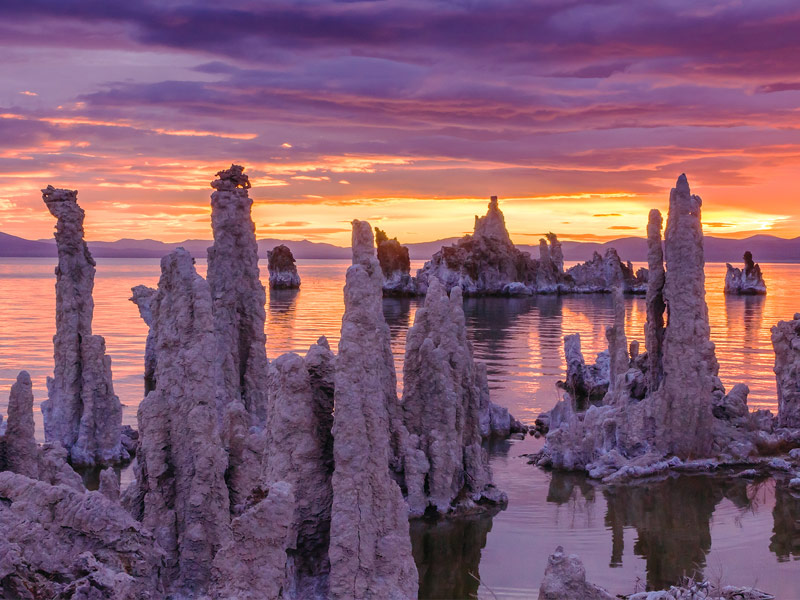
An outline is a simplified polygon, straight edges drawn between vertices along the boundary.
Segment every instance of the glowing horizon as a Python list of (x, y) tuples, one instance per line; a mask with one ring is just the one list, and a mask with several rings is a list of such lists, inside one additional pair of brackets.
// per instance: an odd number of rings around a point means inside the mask
[(387, 0), (380, 3), (283, 2), (221, 9), (204, 0), (180, 6), (172, 3), (65, 7), (53, 0), (0, 5), (4, 91), (0, 93), (0, 231), (29, 239), (50, 238), (53, 224), (38, 191), (47, 185), (78, 189), (89, 239), (151, 238), (169, 242), (210, 237), (209, 198), (214, 173), (234, 162), (245, 165), (253, 183), (254, 215), (258, 236), (348, 245), (350, 219), (364, 219), (409, 243), (459, 236), (472, 230), (473, 216), (483, 214), (490, 195), (497, 195), (516, 243), (536, 243), (543, 232), (554, 231), (562, 239), (602, 241), (627, 236), (644, 236), (649, 208), (666, 209), (669, 192), (679, 174), (686, 172), (693, 192), (703, 197), (706, 234), (735, 238), (764, 233), (790, 238), (800, 236), (800, 205), (796, 182), (800, 167), (800, 86), (792, 58), (800, 53), (800, 10), (791, 2), (745, 5), (720, 1), (707, 10), (683, 0), (648, 4), (543, 1), (524, 7), (501, 0), (485, 5)]

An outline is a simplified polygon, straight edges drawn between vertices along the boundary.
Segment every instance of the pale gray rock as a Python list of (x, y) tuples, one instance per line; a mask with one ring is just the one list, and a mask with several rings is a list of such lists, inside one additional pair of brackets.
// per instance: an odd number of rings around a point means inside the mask
[(772, 328), (772, 342), (775, 353), (775, 362), (774, 371), (776, 375), (778, 399), (778, 426), (783, 427), (800, 428), (800, 313), (796, 313), (792, 321), (781, 321)]
[(42, 404), (46, 441), (59, 442), (68, 450), (72, 464), (88, 466), (116, 463), (129, 458), (120, 441), (122, 410), (119, 398), (114, 394), (111, 371), (111, 359), (105, 352), (104, 337), (92, 335), (93, 302), (92, 295), (95, 271), (95, 263), (84, 240), (83, 220), (85, 212), (77, 205), (77, 191), (58, 189), (49, 186), (41, 192), (47, 208), (57, 219), (55, 238), (58, 251), (58, 264), (56, 268), (56, 333), (54, 337), (54, 377), (47, 380), (48, 398)]
[(411, 515), (421, 515), (430, 507), (443, 514), (473, 507), (483, 500), (492, 503), (506, 501), (506, 497), (492, 485), (487, 455), (481, 444), (480, 419), (480, 388), (476, 376), (472, 347), (467, 338), (461, 289), (455, 286), (448, 297), (441, 282), (435, 279), (430, 284), (424, 305), (417, 311), (414, 324), (408, 331), (405, 347), (403, 405), (404, 423), (412, 441), (425, 457), (421, 476), (406, 480), (407, 498)]
[(567, 368), (565, 381), (556, 383), (558, 387), (564, 390), (578, 409), (585, 409), (591, 404), (600, 404), (608, 391), (610, 374), (610, 360), (608, 350), (598, 354), (595, 364), (587, 366), (582, 352), (580, 334), (575, 333), (564, 337), (564, 349)]
[(559, 546), (554, 553), (550, 555), (538, 596), (539, 600), (614, 600), (614, 597), (605, 590), (586, 581), (586, 573), (583, 564), (577, 555), (566, 555), (563, 548)]
[(497, 438), (506, 438), (515, 433), (528, 433), (528, 427), (511, 415), (508, 409), (492, 401), (490, 397), (487, 369), (485, 363), (475, 361), (475, 384), (479, 392), (479, 428), (482, 439)]
[(724, 292), (727, 294), (738, 295), (763, 295), (767, 293), (760, 266), (753, 261), (752, 252), (746, 251), (743, 256), (744, 264), (744, 269), (735, 268), (730, 264), (726, 262), (726, 272)]
[(99, 486), (98, 491), (112, 501), (118, 502), (120, 497), (120, 488), (119, 477), (112, 467), (108, 467), (100, 472), (99, 479)]
[(620, 286), (624, 292), (638, 294), (645, 293), (647, 285), (647, 270), (634, 271), (630, 262), (624, 263), (614, 248), (608, 248), (602, 256), (595, 251), (591, 260), (573, 266), (566, 271), (562, 287), (563, 291), (582, 293), (601, 293), (610, 292)]
[(302, 283), (296, 267), (295, 260), (290, 249), (285, 245), (281, 244), (268, 251), (269, 287), (275, 289), (298, 289)]
[(343, 600), (376, 599), (404, 599), (416, 597), (418, 585), (417, 571), (411, 552), (407, 511), (400, 488), (390, 474), (391, 438), (391, 403), (397, 404), (396, 391), (390, 389), (395, 377), (389, 342), (389, 332), (382, 313), (382, 274), (375, 253), (371, 228), (367, 222), (353, 221), (353, 264), (347, 271), (344, 293), (345, 309), (335, 371), (335, 406), (333, 432), (335, 469), (332, 478), (333, 497), (331, 514), (330, 561), (330, 598)]
[(210, 185), (215, 189), (211, 196), (211, 215), (214, 245), (208, 249), (208, 270), (207, 279), (213, 302), (213, 313), (217, 347), (217, 411), (221, 422), (226, 404), (236, 401), (241, 401), (255, 425), (263, 425), (266, 418), (268, 375), (268, 365), (266, 353), (265, 314), (266, 293), (260, 279), (255, 226), (251, 217), (252, 200), (248, 197), (249, 181), (241, 166), (231, 165), (230, 169), (218, 172), (217, 177)]
[(652, 209), (649, 214), (647, 229), (648, 255), (648, 283), (646, 295), (646, 310), (647, 320), (645, 326), (645, 341), (648, 357), (648, 369), (647, 374), (648, 386), (651, 391), (658, 389), (663, 378), (663, 366), (662, 361), (664, 334), (664, 314), (666, 307), (664, 302), (663, 291), (665, 280), (665, 271), (663, 261), (663, 252), (661, 232), (662, 224), (662, 214), (656, 209)]
[(80, 491), (85, 490), (81, 476), (73, 470), (67, 461), (68, 457), (68, 453), (58, 441), (41, 445), (38, 450), (38, 479), (52, 485), (63, 485), (69, 488)]
[(43, 598), (106, 598), (114, 600), (156, 600), (165, 597), (160, 582), (162, 553), (150, 532), (137, 522), (118, 504), (109, 500), (98, 492), (71, 489), (63, 485), (52, 485), (9, 472), (0, 474), (0, 538), (0, 580), (5, 597), (23, 600)]
[[(333, 467), (331, 422), (333, 407), (327, 394), (315, 394), (315, 387), (306, 362), (297, 354), (287, 353), (274, 360), (271, 365), (266, 443), (263, 480), (269, 488), (281, 480), (290, 484), (294, 492), (294, 509), (289, 513), (288, 525), (292, 532), (292, 541), (287, 548), (287, 596), (292, 597), (327, 597), (327, 577), (330, 571), (328, 553), (333, 492), (331, 482)], [(312, 356), (323, 354), (312, 346), (309, 352)]]
[(293, 512), (295, 508), (292, 486), (285, 482), (274, 482), (262, 495), (267, 494), (231, 522), (232, 538), (216, 553), (211, 570), (210, 596), (216, 600), (276, 600), (295, 597), (289, 594), (286, 582), (286, 552), (293, 542)]
[(8, 416), (4, 435), (0, 436), (0, 470), (8, 470), (34, 479), (38, 478), (38, 449), (35, 439), (35, 425), (33, 415), (33, 398), (32, 384), (29, 374), (25, 371), (21, 371), (11, 389), (8, 404)]
[(228, 461), (228, 465), (225, 476), (229, 494), (231, 516), (239, 515), (249, 505), (251, 495), (261, 484), (267, 430), (250, 425), (252, 418), (240, 401), (236, 400), (225, 406), (220, 436)]
[(220, 441), (217, 424), (215, 366), (218, 360), (211, 295), (208, 283), (196, 273), (191, 256), (180, 247), (162, 259), (158, 292), (150, 304), (153, 319), (152, 326), (156, 360), (155, 375), (156, 388), (141, 402), (138, 413), (139, 439), (134, 488), (126, 492), (126, 504), (134, 516), (153, 532), (160, 547), (165, 551), (164, 576), (171, 592), (192, 597), (206, 591), (213, 557), (230, 539), (229, 496), (225, 481), (227, 458)]
[(613, 292), (614, 324), (606, 328), (606, 336), (608, 344), (609, 358), (609, 392), (613, 393), (617, 386), (621, 385), (619, 378), (627, 373), (630, 363), (627, 339), (625, 332), (625, 306), (621, 287), (617, 287)]
[(132, 297), (129, 299), (138, 307), (140, 315), (143, 320), (149, 327), (148, 335), (146, 339), (144, 362), (144, 393), (146, 395), (155, 388), (155, 369), (156, 363), (155, 348), (155, 344), (152, 326), (153, 322), (151, 303), (156, 296), (157, 290), (144, 285), (139, 285), (132, 288)]

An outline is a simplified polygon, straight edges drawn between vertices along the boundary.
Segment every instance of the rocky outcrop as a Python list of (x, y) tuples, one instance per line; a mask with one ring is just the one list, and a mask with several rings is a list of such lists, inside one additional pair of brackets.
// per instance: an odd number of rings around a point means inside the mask
[(268, 251), (269, 286), (273, 289), (296, 289), (300, 287), (301, 281), (295, 264), (295, 260), (290, 249), (286, 246), (281, 244)]
[[(288, 572), (287, 593), (289, 597), (327, 597), (327, 578), (330, 571), (328, 552), (330, 534), (332, 491), (331, 480), (333, 465), (331, 424), (333, 407), (328, 394), (315, 394), (315, 386), (307, 362), (297, 354), (287, 353), (274, 360), (271, 365), (268, 415), (263, 479), (268, 487), (281, 480), (290, 483), (294, 491), (294, 502), (287, 525), (292, 533), (292, 539), (288, 546)], [(318, 346), (308, 350), (315, 370), (320, 363), (315, 357), (325, 355), (324, 347)], [(322, 360), (330, 360), (333, 354), (327, 349), (328, 356)]]
[(230, 169), (218, 172), (217, 177), (210, 185), (215, 189), (211, 196), (211, 216), (214, 244), (208, 251), (208, 270), (207, 279), (213, 301), (213, 314), (217, 348), (217, 379), (216, 402), (220, 421), (226, 406), (235, 401), (242, 402), (254, 425), (263, 425), (266, 418), (268, 367), (266, 354), (265, 313), (266, 294), (260, 279), (258, 263), (258, 248), (251, 213), (252, 200), (248, 197), (249, 181), (241, 166), (231, 165)]
[(129, 299), (138, 307), (140, 315), (143, 320), (149, 327), (148, 335), (146, 341), (144, 360), (144, 391), (145, 395), (155, 389), (155, 368), (156, 364), (155, 347), (155, 342), (152, 329), (153, 321), (151, 302), (156, 297), (157, 290), (143, 285), (139, 285), (132, 288), (132, 297)]
[(417, 596), (418, 578), (411, 551), (407, 510), (400, 488), (390, 474), (391, 440), (391, 414), (397, 412), (397, 403), (393, 362), (389, 345), (389, 332), (382, 313), (382, 273), (375, 255), (372, 232), (368, 222), (353, 221), (353, 264), (347, 271), (344, 293), (345, 309), (335, 371), (335, 407), (333, 431), (333, 448), (335, 467), (332, 478), (333, 493), (329, 557), (331, 565), (330, 582), (330, 597), (334, 599), (392, 598), (403, 599)]
[(4, 432), (0, 437), (0, 471), (11, 471), (34, 479), (38, 478), (38, 449), (35, 439), (35, 427), (33, 415), (33, 396), (31, 379), (27, 371), (21, 371), (11, 389), (8, 404), (8, 416)]
[(479, 391), (479, 430), (483, 439), (498, 438), (506, 438), (513, 434), (524, 434), (528, 433), (528, 427), (512, 416), (507, 408), (497, 404), (490, 399), (487, 369), (485, 363), (475, 362), (475, 377), (476, 385)]
[(406, 491), (411, 515), (421, 515), (430, 507), (441, 513), (474, 509), (476, 504), (505, 502), (508, 498), (492, 485), (487, 454), (481, 446), (480, 417), (480, 383), (477, 378), (471, 345), (467, 338), (461, 291), (458, 287), (452, 288), (449, 299), (440, 281), (433, 279), (431, 283), (423, 306), (417, 311), (414, 324), (407, 333), (404, 367), (404, 385), (402, 405), (405, 425), (412, 443), (425, 457), (423, 471), (406, 480)]
[(783, 427), (800, 428), (800, 313), (796, 313), (792, 321), (781, 321), (772, 328), (772, 342), (775, 353), (775, 362), (774, 371), (776, 376), (778, 399), (778, 426)]
[(544, 577), (539, 592), (539, 600), (574, 600), (578, 599), (585, 600), (614, 600), (614, 597), (603, 589), (586, 581), (586, 573), (583, 564), (577, 555), (567, 555), (560, 545), (549, 558)]
[(389, 239), (385, 232), (375, 226), (375, 240), (377, 248), (377, 256), (384, 276), (383, 291), (384, 295), (391, 297), (416, 295), (417, 291), (416, 279), (410, 275), (410, 261), (408, 248), (400, 244), (397, 238)]
[(39, 598), (108, 598), (116, 600), (156, 600), (165, 597), (160, 581), (162, 552), (147, 529), (137, 522), (119, 505), (98, 492), (78, 491), (62, 485), (52, 485), (10, 472), (2, 472), (0, 476), (0, 575), (0, 596), (31, 600)]
[(180, 247), (162, 259), (158, 290), (150, 305), (152, 312), (152, 332), (156, 358), (155, 387), (142, 401), (138, 409), (139, 441), (135, 471), (136, 481), (126, 493), (126, 504), (136, 518), (155, 535), (158, 545), (165, 551), (164, 576), (172, 592), (192, 596), (207, 590), (212, 562), (216, 553), (230, 541), (229, 497), (224, 475), (228, 462), (219, 436), (217, 423), (215, 367), (219, 358), (215, 335), (212, 297), (208, 283), (196, 273), (191, 256)]
[(455, 245), (443, 247), (418, 272), (416, 280), (417, 293), (425, 295), (431, 278), (438, 278), (448, 291), (455, 286), (461, 287), (464, 295), (495, 295), (518, 296), (548, 293), (585, 293), (608, 292), (620, 285), (626, 293), (644, 293), (647, 285), (646, 269), (635, 273), (631, 264), (622, 262), (614, 249), (608, 249), (603, 257), (596, 252), (591, 260), (564, 270), (564, 259), (561, 244), (555, 234), (549, 233), (539, 241), (539, 258), (535, 259), (515, 247), (507, 231), (503, 214), (499, 207), (496, 197), (492, 197), (485, 217), (476, 217), (474, 232), (458, 241)]
[[(538, 596), (539, 600), (613, 600), (622, 596), (613, 596), (603, 588), (587, 582), (585, 569), (578, 555), (566, 555), (563, 548), (559, 545), (554, 554), (550, 555)], [(690, 579), (680, 586), (673, 586), (666, 590), (641, 592), (623, 596), (629, 600), (731, 600), (735, 599), (746, 600), (775, 600), (773, 596), (750, 587), (716, 586), (704, 581), (695, 581)]]
[(84, 240), (84, 211), (77, 205), (77, 191), (48, 187), (42, 191), (45, 204), (57, 221), (55, 237), (58, 250), (58, 264), (56, 268), (56, 333), (54, 337), (54, 376), (47, 379), (48, 399), (42, 403), (46, 441), (61, 443), (68, 451), (72, 464), (87, 466), (116, 463), (129, 458), (120, 441), (122, 410), (119, 398), (114, 394), (111, 371), (111, 360), (105, 351), (104, 337), (92, 334), (93, 303), (92, 294), (95, 271), (95, 263)]
[(726, 272), (724, 292), (727, 294), (740, 295), (765, 295), (767, 291), (759, 265), (754, 262), (751, 251), (746, 251), (743, 256), (744, 264), (744, 269), (735, 268), (730, 264), (726, 262)]
[[(610, 387), (600, 406), (591, 406), (581, 413), (572, 401), (562, 401), (549, 414), (549, 431), (544, 449), (534, 458), (538, 465), (568, 470), (585, 470), (593, 477), (606, 479), (642, 476), (675, 468), (693, 468), (689, 464), (701, 458), (729, 461), (746, 461), (761, 448), (780, 446), (779, 436), (773, 434), (771, 416), (748, 412), (746, 404), (747, 386), (735, 386), (727, 396), (718, 375), (718, 365), (710, 335), (707, 307), (705, 301), (701, 198), (691, 195), (686, 177), (682, 175), (670, 195), (670, 209), (664, 244), (666, 271), (661, 277), (659, 215), (651, 212), (648, 230), (651, 287), (648, 292), (645, 334), (649, 345), (647, 354), (639, 354), (637, 342), (632, 343), (630, 355), (620, 334), (624, 329), (624, 306), (618, 294), (615, 304), (615, 323), (608, 336), (611, 359)], [(666, 326), (662, 330), (664, 306), (670, 315)]]
[(600, 405), (609, 389), (610, 369), (610, 359), (608, 350), (598, 354), (595, 364), (587, 365), (581, 350), (581, 344), (580, 333), (564, 336), (564, 350), (567, 367), (565, 380), (557, 383), (557, 387), (564, 390), (571, 399), (578, 410), (585, 410), (590, 405)]

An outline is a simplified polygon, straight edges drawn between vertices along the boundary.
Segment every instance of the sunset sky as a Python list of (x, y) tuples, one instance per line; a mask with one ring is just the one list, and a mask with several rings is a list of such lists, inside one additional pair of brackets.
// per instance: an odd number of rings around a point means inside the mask
[(591, 240), (643, 234), (649, 207), (666, 208), (668, 192), (679, 174), (686, 171), (693, 191), (703, 197), (706, 233), (739, 237), (762, 232), (788, 237), (800, 236), (800, 5), (795, 0), (626, 2), (427, 0), (342, 1), (129, 1), (3, 0), (0, 4), (0, 231), (33, 239), (51, 237), (53, 220), (43, 206), (39, 189), (49, 184), (78, 189), (89, 239), (152, 238), (170, 241), (210, 237), (209, 184), (215, 172), (235, 162), (245, 165), (253, 183), (254, 214), (259, 236), (348, 244), (351, 219), (367, 219), (408, 243), (460, 235), (472, 228), (474, 214), (483, 213), (489, 196), (498, 194), (514, 241), (533, 244), (548, 229), (566, 239)]

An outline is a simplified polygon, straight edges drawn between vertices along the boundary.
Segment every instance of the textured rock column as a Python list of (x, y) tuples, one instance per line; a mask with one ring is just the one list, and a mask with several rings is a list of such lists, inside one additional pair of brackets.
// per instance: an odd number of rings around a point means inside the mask
[(423, 306), (417, 311), (414, 324), (407, 334), (404, 367), (403, 409), (405, 426), (420, 450), (425, 454), (425, 476), (415, 481), (418, 489), (412, 489), (412, 481), (406, 481), (409, 506), (412, 514), (422, 514), (430, 504), (442, 513), (447, 513), (466, 497), (476, 502), (485, 496), (492, 500), (506, 499), (491, 484), (488, 459), (481, 446), (481, 435), (479, 426), (480, 390), (476, 382), (475, 368), (471, 345), (467, 339), (461, 289), (454, 286), (449, 297), (439, 279), (432, 279)]
[(793, 321), (782, 321), (772, 328), (772, 342), (775, 353), (775, 362), (774, 371), (776, 375), (778, 399), (778, 426), (784, 427), (800, 428), (800, 313), (796, 313)]
[(329, 555), (331, 563), (330, 597), (337, 600), (382, 599), (407, 599), (417, 597), (418, 577), (411, 551), (407, 510), (400, 488), (389, 473), (390, 443), (389, 387), (395, 376), (390, 354), (386, 356), (389, 334), (382, 312), (382, 274), (375, 254), (372, 231), (367, 222), (353, 221), (353, 264), (347, 271), (344, 293), (345, 310), (335, 372), (334, 454), (335, 468), (332, 479), (333, 495), (330, 548)]
[(647, 229), (648, 257), (648, 285), (646, 295), (646, 308), (647, 320), (645, 326), (645, 340), (648, 357), (648, 371), (647, 376), (648, 388), (651, 394), (657, 390), (663, 377), (663, 365), (664, 315), (665, 307), (663, 293), (665, 277), (661, 231), (662, 225), (662, 214), (656, 209), (652, 209), (649, 214)]
[(217, 408), (221, 418), (227, 404), (240, 400), (256, 425), (263, 424), (266, 417), (268, 367), (266, 354), (265, 313), (266, 294), (260, 278), (255, 227), (250, 214), (252, 202), (248, 195), (250, 183), (241, 166), (232, 165), (230, 169), (218, 172), (216, 180), (210, 184), (216, 190), (211, 197), (214, 244), (208, 251), (208, 282), (212, 295), (218, 359), (221, 363), (217, 385)]
[(154, 533), (159, 544), (166, 552), (164, 575), (173, 592), (195, 597), (206, 590), (212, 562), (216, 553), (230, 538), (229, 497), (224, 477), (227, 461), (218, 433), (215, 399), (214, 365), (218, 359), (210, 291), (207, 282), (196, 273), (191, 256), (180, 247), (162, 259), (158, 291), (151, 304), (156, 362), (155, 374), (156, 388), (141, 402), (138, 413), (139, 433), (136, 474), (136, 488), (126, 502), (134, 515)]
[(0, 456), (0, 470), (8, 470), (34, 479), (38, 478), (38, 449), (35, 439), (35, 427), (33, 415), (33, 396), (31, 379), (27, 371), (21, 371), (11, 389), (8, 404), (8, 416), (5, 433), (2, 438), (3, 452), (4, 456)]
[(157, 290), (144, 285), (139, 285), (132, 288), (132, 297), (129, 299), (138, 307), (140, 315), (149, 328), (148, 335), (146, 341), (144, 361), (144, 391), (146, 395), (155, 388), (155, 369), (156, 363), (154, 334), (152, 328), (153, 318), (151, 304), (156, 295)]
[(621, 287), (616, 287), (613, 292), (614, 324), (606, 328), (606, 336), (608, 344), (610, 362), (609, 379), (609, 392), (615, 391), (618, 378), (627, 372), (629, 365), (628, 345), (625, 330), (625, 308), (624, 299)]
[(48, 209), (57, 219), (55, 238), (58, 250), (58, 265), (56, 269), (56, 333), (54, 337), (54, 378), (48, 378), (48, 399), (42, 403), (46, 441), (59, 442), (67, 449), (73, 464), (88, 465), (113, 463), (128, 457), (120, 442), (122, 408), (118, 397), (114, 394), (111, 371), (111, 358), (106, 355), (104, 337), (92, 335), (93, 300), (92, 295), (95, 271), (95, 263), (84, 240), (84, 211), (77, 205), (77, 191), (58, 189), (49, 186), (43, 191), (43, 199)]
[(662, 450), (684, 458), (708, 456), (711, 450), (712, 398), (719, 367), (715, 356), (714, 345), (711, 341), (707, 306), (705, 301), (703, 237), (701, 222), (701, 198), (691, 194), (685, 175), (681, 175), (671, 192), (669, 214), (665, 234), (666, 276), (664, 290), (664, 298), (668, 312), (668, 325), (665, 332), (663, 348), (664, 379), (656, 402), (659, 407), (656, 414), (663, 418), (660, 423)]

